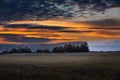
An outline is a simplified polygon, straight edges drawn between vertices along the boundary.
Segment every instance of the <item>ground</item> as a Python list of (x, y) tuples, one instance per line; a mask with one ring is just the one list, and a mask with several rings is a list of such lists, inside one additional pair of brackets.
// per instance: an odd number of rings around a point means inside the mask
[(90, 52), (92, 53), (71, 53), (73, 54), (67, 53), (61, 53), (57, 54), (55, 53), (43, 54), (35, 53), (31, 54), (27, 53), (21, 54), (8, 54), (0, 55), (0, 80), (120, 80), (120, 54), (118, 53), (94, 53)]

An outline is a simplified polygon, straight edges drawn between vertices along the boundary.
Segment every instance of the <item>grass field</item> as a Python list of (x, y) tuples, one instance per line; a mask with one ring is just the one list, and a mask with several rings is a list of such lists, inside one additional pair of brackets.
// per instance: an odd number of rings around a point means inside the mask
[(10, 54), (0, 55), (0, 80), (120, 80), (120, 54), (118, 53), (83, 53), (67, 54), (69, 53), (63, 54), (42, 54), (35, 53), (33, 54)]

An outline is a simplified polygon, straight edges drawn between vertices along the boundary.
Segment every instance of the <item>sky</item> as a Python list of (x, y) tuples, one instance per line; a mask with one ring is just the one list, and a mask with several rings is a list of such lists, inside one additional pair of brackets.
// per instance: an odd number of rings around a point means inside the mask
[(90, 50), (93, 51), (120, 51), (120, 1), (118, 0), (0, 0), (0, 50), (4, 50), (18, 46), (26, 46), (30, 47), (34, 49), (39, 48), (49, 48), (58, 45), (68, 43), (75, 43), (79, 44), (82, 41), (87, 41), (89, 45)]

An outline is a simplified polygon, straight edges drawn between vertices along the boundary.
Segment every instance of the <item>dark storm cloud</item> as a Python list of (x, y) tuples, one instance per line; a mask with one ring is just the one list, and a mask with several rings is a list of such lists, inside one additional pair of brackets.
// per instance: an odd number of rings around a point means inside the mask
[(32, 18), (38, 19), (42, 19), (55, 18), (61, 16), (65, 17), (66, 18), (70, 18), (75, 16), (76, 14), (85, 15), (83, 14), (82, 14), (84, 10), (85, 11), (90, 10), (99, 12), (103, 11), (102, 12), (106, 10), (107, 9), (111, 8), (118, 7), (120, 6), (120, 1), (118, 0), (0, 0), (0, 20), (13, 20), (30, 19), (34, 19)]

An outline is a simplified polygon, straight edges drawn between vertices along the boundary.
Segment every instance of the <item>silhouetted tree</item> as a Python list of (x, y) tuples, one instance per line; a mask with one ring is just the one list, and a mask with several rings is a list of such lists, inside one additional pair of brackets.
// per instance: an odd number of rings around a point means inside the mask
[[(89, 52), (89, 50), (88, 43), (86, 42), (81, 42), (81, 44), (79, 45), (75, 45), (70, 43), (68, 44), (63, 45), (65, 46), (54, 47), (51, 52), (56, 53), (62, 53), (69, 52), (67, 53), (80, 52)], [(18, 49), (14, 48), (8, 51), (7, 50), (2, 52), (3, 54), (10, 53), (32, 53), (31, 49), (27, 47), (23, 48), (20, 47), (16, 48)], [(39, 53), (50, 53), (49, 49), (41, 50), (42, 49), (37, 49), (36, 52)]]
[(37, 51), (35, 52), (40, 53), (50, 53), (49, 49), (41, 50), (42, 49), (37, 49)]
[(57, 47), (56, 47), (52, 49), (53, 54), (54, 53), (58, 53), (58, 51)]
[(14, 48), (8, 51), (7, 50), (2, 52), (3, 54), (8, 53), (31, 53), (32, 52), (31, 49), (30, 49), (27, 47), (23, 48), (19, 47), (18, 49)]
[(18, 53), (18, 50), (14, 48), (10, 50), (9, 53)]
[(24, 49), (25, 54), (26, 53), (31, 53), (32, 52), (30, 48), (26, 47)]
[(18, 49), (18, 53), (31, 53), (32, 52), (31, 49), (30, 49), (27, 47), (23, 48), (19, 47)]
[(83, 42), (81, 45), (81, 52), (89, 52), (89, 50), (87, 42)]
[(39, 53), (43, 53), (43, 50), (37, 49), (37, 51), (35, 52)]
[(7, 50), (3, 51), (0, 53), (4, 54), (8, 54), (10, 52)]
[(50, 53), (49, 49), (45, 49), (44, 51), (43, 49), (43, 53)]
[(55, 53), (63, 53), (64, 51), (64, 49), (61, 45), (60, 47), (56, 47), (52, 49), (52, 52)]
[(54, 47), (52, 50), (52, 52), (56, 53), (60, 53), (69, 52), (69, 53), (76, 52), (89, 52), (89, 50), (87, 42), (83, 42), (79, 45), (74, 45), (70, 43), (69, 44), (65, 44), (62, 48), (62, 46), (58, 47)]

